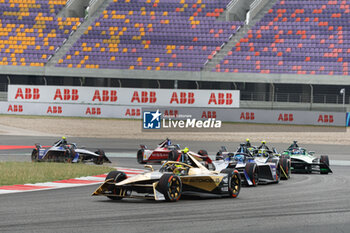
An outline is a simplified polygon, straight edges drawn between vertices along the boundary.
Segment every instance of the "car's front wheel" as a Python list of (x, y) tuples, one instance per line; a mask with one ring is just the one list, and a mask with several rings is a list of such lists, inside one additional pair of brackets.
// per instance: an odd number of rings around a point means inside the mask
[(228, 174), (228, 192), (230, 197), (235, 198), (239, 195), (241, 187), (241, 177), (238, 171), (233, 169), (225, 169), (220, 172), (223, 173)]
[[(117, 183), (118, 183), (126, 179), (127, 179), (127, 177), (125, 173), (120, 171), (112, 171), (110, 172), (109, 172), (105, 179), (106, 181), (109, 180), (113, 183), (108, 186), (108, 190), (114, 194), (118, 193), (117, 192), (117, 189), (115, 185), (114, 184)], [(120, 200), (124, 197), (114, 196), (107, 196), (109, 199), (114, 200)]]
[(320, 174), (328, 174), (329, 172), (329, 157), (326, 155), (321, 155), (320, 158), (320, 164), (321, 162), (320, 170)]
[(33, 162), (38, 162), (38, 150), (37, 149), (33, 149), (31, 156), (32, 163)]
[(181, 196), (182, 192), (182, 183), (179, 177), (173, 174), (164, 174), (160, 179), (158, 184), (158, 188), (160, 192), (164, 195), (166, 201), (170, 202), (174, 202), (179, 200)]
[(248, 176), (252, 183), (252, 186), (257, 186), (259, 182), (259, 180), (258, 167), (256, 163), (247, 163), (245, 169), (246, 172)]

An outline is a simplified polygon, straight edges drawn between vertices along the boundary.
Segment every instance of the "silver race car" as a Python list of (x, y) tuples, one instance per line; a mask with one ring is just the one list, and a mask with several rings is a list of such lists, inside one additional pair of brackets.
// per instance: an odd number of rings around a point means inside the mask
[(237, 151), (233, 153), (231, 152), (227, 152), (227, 148), (223, 147), (221, 149), (217, 154), (216, 159), (213, 163), (214, 168), (218, 171), (227, 168), (232, 168), (236, 169), (240, 172), (243, 184), (250, 186), (256, 186), (260, 183), (261, 184), (274, 183), (279, 183), (280, 179), (289, 179), (290, 175), (290, 159), (286, 157), (280, 157), (276, 154), (269, 150), (263, 149), (256, 149), (253, 153), (243, 144), (241, 144)]
[(34, 162), (65, 162), (69, 163), (86, 162), (92, 162), (99, 165), (105, 162), (110, 163), (112, 162), (108, 159), (103, 150), (98, 149), (96, 152), (94, 152), (81, 148), (77, 148), (77, 145), (74, 143), (67, 143), (66, 138), (62, 136), (62, 139), (54, 143), (51, 147), (47, 149), (43, 148), (40, 144), (35, 144), (35, 149), (33, 149), (31, 156), (31, 160)]

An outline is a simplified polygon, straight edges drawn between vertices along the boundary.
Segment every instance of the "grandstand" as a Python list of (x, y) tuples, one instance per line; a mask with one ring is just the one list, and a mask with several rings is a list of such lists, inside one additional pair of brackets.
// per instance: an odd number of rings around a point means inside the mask
[[(349, 85), (348, 66), (350, 59), (349, 37), (350, 31), (349, 25), (350, 1), (338, 0), (248, 0), (88, 0), (84, 1), (74, 0), (2, 0), (0, 6), (0, 92), (6, 92), (7, 84), (81, 85), (90, 86), (166, 88), (205, 89), (241, 89), (242, 107), (260, 107), (278, 108), (285, 106), (296, 108), (335, 107), (342, 104), (342, 97), (339, 92), (341, 88), (347, 89)], [(349, 103), (348, 96), (345, 103)]]

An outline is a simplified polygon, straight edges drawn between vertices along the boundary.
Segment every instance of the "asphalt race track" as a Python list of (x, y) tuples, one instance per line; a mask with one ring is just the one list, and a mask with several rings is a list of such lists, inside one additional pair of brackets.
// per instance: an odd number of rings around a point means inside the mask
[[(320, 233), (341, 232), (350, 232), (350, 177), (349, 166), (332, 166), (332, 160), (350, 160), (349, 147), (330, 145), (300, 145), (321, 154), (326, 154), (330, 156), (333, 174), (325, 175), (314, 174), (310, 175), (302, 174), (293, 174), (290, 180), (282, 181), (278, 184), (264, 185), (250, 188), (244, 187), (237, 199), (204, 197), (185, 197), (175, 203), (158, 202), (146, 200), (125, 199), (121, 201), (111, 201), (104, 197), (90, 197), (97, 185), (74, 188), (8, 194), (0, 195), (0, 232), (116, 232), (120, 233), (143, 232), (237, 232), (294, 232)], [(136, 154), (138, 144), (143, 143), (154, 147), (158, 141), (119, 140), (111, 139), (70, 138), (68, 140), (90, 148), (102, 147), (107, 153)], [(37, 137), (18, 137), (0, 136), (1, 145), (31, 145), (39, 141), (44, 145), (50, 145), (57, 138)], [(8, 160), (29, 161), (30, 149), (17, 151), (0, 151), (0, 161)], [(186, 146), (195, 151), (204, 148), (213, 153), (221, 146), (221, 142), (187, 142)], [(134, 168), (143, 168), (136, 161), (135, 157), (112, 157), (113, 165)], [(287, 144), (275, 144), (278, 150), (286, 148)], [(231, 150), (236, 148), (238, 141), (228, 145)], [(175, 142), (185, 146), (184, 142)]]

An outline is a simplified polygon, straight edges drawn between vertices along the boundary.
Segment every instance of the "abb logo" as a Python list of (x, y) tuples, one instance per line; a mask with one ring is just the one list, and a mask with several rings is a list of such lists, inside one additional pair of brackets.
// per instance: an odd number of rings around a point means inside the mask
[(15, 99), (23, 99), (30, 100), (28, 99), (34, 100), (38, 100), (40, 97), (39, 89), (37, 88), (24, 88), (24, 93), (22, 89), (23, 88), (18, 88), (15, 97)]
[(97, 107), (88, 107), (86, 110), (85, 115), (101, 115), (101, 108)]
[(95, 90), (95, 92), (92, 101), (94, 101), (98, 100), (100, 102), (116, 102), (118, 98), (117, 95), (117, 91), (115, 90), (107, 91), (109, 90), (102, 90), (102, 95), (99, 90)]
[(139, 109), (127, 109), (125, 115), (126, 116), (141, 116), (141, 110)]
[(23, 106), (21, 105), (9, 105), (7, 112), (23, 112)]
[(164, 112), (164, 116), (169, 117), (177, 117), (178, 115), (178, 110), (165, 110)]
[(202, 116), (202, 118), (216, 118), (216, 111), (203, 111)]
[(226, 96), (225, 93), (217, 93), (217, 96), (215, 93), (211, 93), (208, 103), (208, 105), (212, 104), (217, 105), (231, 105), (233, 103), (232, 94), (230, 93), (226, 93)]
[(49, 106), (47, 110), (47, 113), (61, 114), (62, 112), (62, 107), (60, 106)]
[[(156, 96), (156, 92), (152, 91), (141, 91), (141, 95), (140, 95), (138, 91), (134, 91), (131, 101), (131, 103), (135, 102), (140, 103), (155, 103), (157, 100)], [(141, 98), (139, 97), (141, 96)]]
[(172, 95), (170, 102), (171, 105), (174, 102), (178, 104), (194, 104), (195, 101), (194, 94), (193, 92), (179, 92), (180, 96), (179, 97), (177, 92), (173, 92)]
[(67, 89), (63, 89), (61, 92), (61, 89), (56, 89), (54, 99), (55, 100), (60, 99), (58, 100), (63, 100), (67, 101), (68, 100), (77, 101), (79, 98), (78, 90), (76, 89), (71, 89), (73, 90)]
[(334, 116), (332, 115), (325, 115), (327, 114), (323, 115), (321, 115), (323, 114), (319, 115), (318, 120), (318, 122), (327, 123), (333, 123), (334, 121)]
[(253, 112), (241, 112), (240, 116), (240, 120), (254, 120), (255, 118), (255, 113)]
[(293, 114), (284, 113), (280, 113), (278, 119), (278, 121), (288, 122), (288, 121), (290, 122), (294, 121)]

